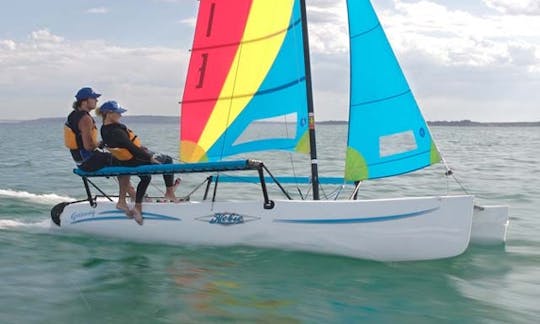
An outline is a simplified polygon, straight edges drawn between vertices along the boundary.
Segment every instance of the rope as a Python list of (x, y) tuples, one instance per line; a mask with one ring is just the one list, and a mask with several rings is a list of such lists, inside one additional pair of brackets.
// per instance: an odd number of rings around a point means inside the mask
[[(240, 65), (243, 46), (241, 44), (238, 50), (238, 62), (236, 66), (235, 74), (234, 76), (233, 87), (230, 100), (229, 101), (229, 107), (226, 121), (225, 122), (225, 126), (226, 126), (230, 123), (230, 119), (232, 104), (233, 104), (236, 87), (237, 82), (237, 78)], [(228, 131), (228, 127), (226, 127), (223, 136), (222, 146), (220, 154), (220, 160), (224, 158), (223, 157), (225, 146)], [(219, 174), (218, 172), (218, 176), (219, 178)]]
[(319, 187), (321, 190), (326, 200), (328, 200), (328, 196), (325, 191), (323, 186), (319, 186)]
[(469, 191), (466, 189), (464, 185), (457, 177), (452, 171), (450, 174), (450, 175), (460, 187), (462, 191), (466, 193), (468, 195), (470, 195)]
[[(295, 185), (298, 192), (302, 200), (305, 200), (306, 195), (303, 194), (299, 184), (297, 180), (297, 175), (293, 157), (292, 152), (289, 152), (289, 157), (292, 168), (294, 179), (295, 177)], [(303, 69), (300, 65), (298, 60), (295, 60), (296, 74), (297, 76), (301, 76), (306, 72), (302, 73)], [(297, 28), (292, 28), (294, 40), (299, 40)], [(297, 57), (301, 54), (303, 54), (299, 56), (304, 57), (303, 53), (299, 53), (299, 47), (294, 45), (294, 49)], [(287, 133), (288, 138), (288, 126), (285, 114), (285, 118)], [(298, 124), (299, 120), (298, 119), (298, 114), (296, 123)], [(295, 41), (294, 44), (298, 44), (300, 42)], [(301, 49), (303, 52), (303, 45)], [(304, 36), (301, 34), (302, 38)]]

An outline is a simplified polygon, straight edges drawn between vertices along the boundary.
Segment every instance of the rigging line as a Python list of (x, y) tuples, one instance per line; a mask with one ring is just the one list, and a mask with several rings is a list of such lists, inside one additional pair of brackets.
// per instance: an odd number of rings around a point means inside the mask
[[(310, 193), (311, 193), (312, 187), (313, 186), (309, 185), (308, 188), (307, 192), (305, 193), (305, 197), (309, 197)], [(310, 183), (311, 185), (311, 182)]]
[(204, 180), (199, 184), (190, 192), (184, 197), (186, 197), (190, 199), (191, 199), (191, 196), (199, 189), (205, 184), (209, 181), (207, 177), (205, 180)]
[(156, 185), (151, 182), (152, 187), (161, 193), (161, 194), (165, 195), (165, 192)]
[(340, 185), (337, 192), (336, 191), (335, 199), (333, 200), (338, 200), (339, 197), (341, 193), (345, 187), (345, 185)]
[(344, 186), (343, 185), (339, 185), (339, 186), (332, 190), (328, 196), (330, 198), (334, 197), (333, 200), (337, 200), (337, 198), (339, 194)]
[(448, 176), (445, 176), (446, 184), (446, 195), (450, 195), (449, 194), (450, 181), (448, 177)]
[[(234, 97), (235, 92), (237, 83), (237, 78), (239, 70), (241, 59), (243, 46), (241, 44), (238, 50), (238, 61), (236, 67), (234, 78), (232, 91), (231, 96), (231, 98), (229, 102), (229, 107), (226, 121), (225, 122), (225, 130), (223, 135), (221, 152), (220, 153), (220, 161), (221, 159), (222, 161), (224, 152), (227, 135), (230, 125), (230, 121), (232, 105), (233, 105)], [(218, 173), (218, 178), (219, 176), (219, 171)]]
[[(298, 41), (299, 39), (302, 41), (299, 43), (303, 44), (303, 39), (304, 35), (300, 31), (300, 39), (298, 33), (299, 34), (298, 30), (295, 27), (292, 31), (295, 42), (294, 41), (295, 61), (296, 75), (304, 75), (305, 73), (300, 66), (298, 58), (300, 57), (304, 58), (303, 47), (301, 47), (301, 51), (299, 51)], [(296, 167), (294, 161), (293, 152), (289, 152), (289, 157), (292, 168), (296, 189), (300, 196), (303, 201), (305, 199), (297, 179)], [(298, 120), (300, 116), (297, 112), (296, 128), (298, 131), (298, 124), (302, 120)], [(302, 91), (300, 87), (296, 91), (301, 92)], [(296, 134), (297, 138), (300, 134)], [(302, 21), (300, 19), (296, 21)], [(303, 78), (305, 81), (305, 76)]]
[(453, 172), (450, 174), (453, 178), (463, 191), (464, 192), (468, 195), (470, 195), (470, 194), (461, 181), (461, 180), (458, 179), (456, 175)]
[[(292, 169), (294, 180), (295, 178), (296, 189), (300, 192), (298, 184), (297, 179), (294, 162), (292, 152), (290, 151), (289, 150), (288, 154)], [(290, 138), (289, 135), (288, 123), (287, 119), (287, 115), (284, 115), (285, 129), (287, 139), (288, 138)], [(297, 117), (298, 119), (298, 114)]]
[(329, 200), (328, 197), (329, 197), (326, 193), (323, 186), (321, 185), (319, 185), (320, 188), (325, 198), (325, 200)]
[[(303, 200), (303, 196), (297, 180), (297, 175), (295, 166), (294, 161), (293, 154), (290, 150), (288, 153), (289, 160), (292, 168), (293, 176), (295, 180), (295, 186), (301, 197)], [(290, 139), (289, 134), (287, 115), (284, 115), (285, 129), (286, 133), (286, 137)], [(297, 119), (296, 123), (297, 123), (298, 123), (298, 113), (297, 115)], [(297, 125), (296, 126), (298, 129)]]

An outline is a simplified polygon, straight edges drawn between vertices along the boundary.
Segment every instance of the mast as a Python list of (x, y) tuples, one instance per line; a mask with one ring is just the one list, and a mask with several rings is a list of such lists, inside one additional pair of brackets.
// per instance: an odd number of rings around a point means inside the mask
[(313, 200), (319, 200), (319, 188), (318, 165), (316, 146), (315, 127), (314, 110), (313, 106), (312, 83), (311, 75), (310, 52), (307, 19), (305, 0), (300, 0), (303, 37), (303, 42), (305, 70), (306, 89), (307, 95), (307, 101), (309, 129), (311, 163), (312, 181)]

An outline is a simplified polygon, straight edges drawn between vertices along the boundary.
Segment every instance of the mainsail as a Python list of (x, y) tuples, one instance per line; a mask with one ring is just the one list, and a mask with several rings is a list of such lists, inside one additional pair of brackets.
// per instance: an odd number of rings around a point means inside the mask
[[(265, 0), (201, 0), (197, 21), (194, 40), (181, 108), (181, 135), (180, 155), (182, 161), (191, 162), (220, 160), (230, 155), (263, 150), (292, 150), (308, 153), (309, 143), (303, 43), (300, 6), (298, 0), (269, 1)], [(248, 131), (259, 121), (274, 121), (278, 119), (284, 122), (282, 135), (270, 134), (260, 134), (253, 140)]]
[(440, 157), (429, 130), (372, 6), (369, 0), (347, 0), (349, 21), (351, 78), (350, 97), (349, 130), (345, 177), (348, 181), (357, 181), (392, 176), (409, 172), (440, 162)]

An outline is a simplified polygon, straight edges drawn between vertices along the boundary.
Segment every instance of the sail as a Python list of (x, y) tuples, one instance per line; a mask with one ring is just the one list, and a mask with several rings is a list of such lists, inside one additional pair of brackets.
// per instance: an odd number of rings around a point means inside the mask
[(406, 80), (375, 12), (369, 0), (347, 0), (349, 20), (351, 79), (350, 92), (349, 129), (345, 176), (346, 180), (357, 181), (398, 175), (420, 169), (440, 161), (440, 157), (429, 130)]
[[(298, 0), (269, 1), (265, 0), (201, 0), (191, 55), (181, 108), (180, 156), (183, 162), (215, 161), (231, 155), (262, 150), (289, 150), (307, 153), (309, 142), (303, 44), (300, 7)], [(264, 128), (276, 131), (261, 132), (260, 121), (271, 121)]]

